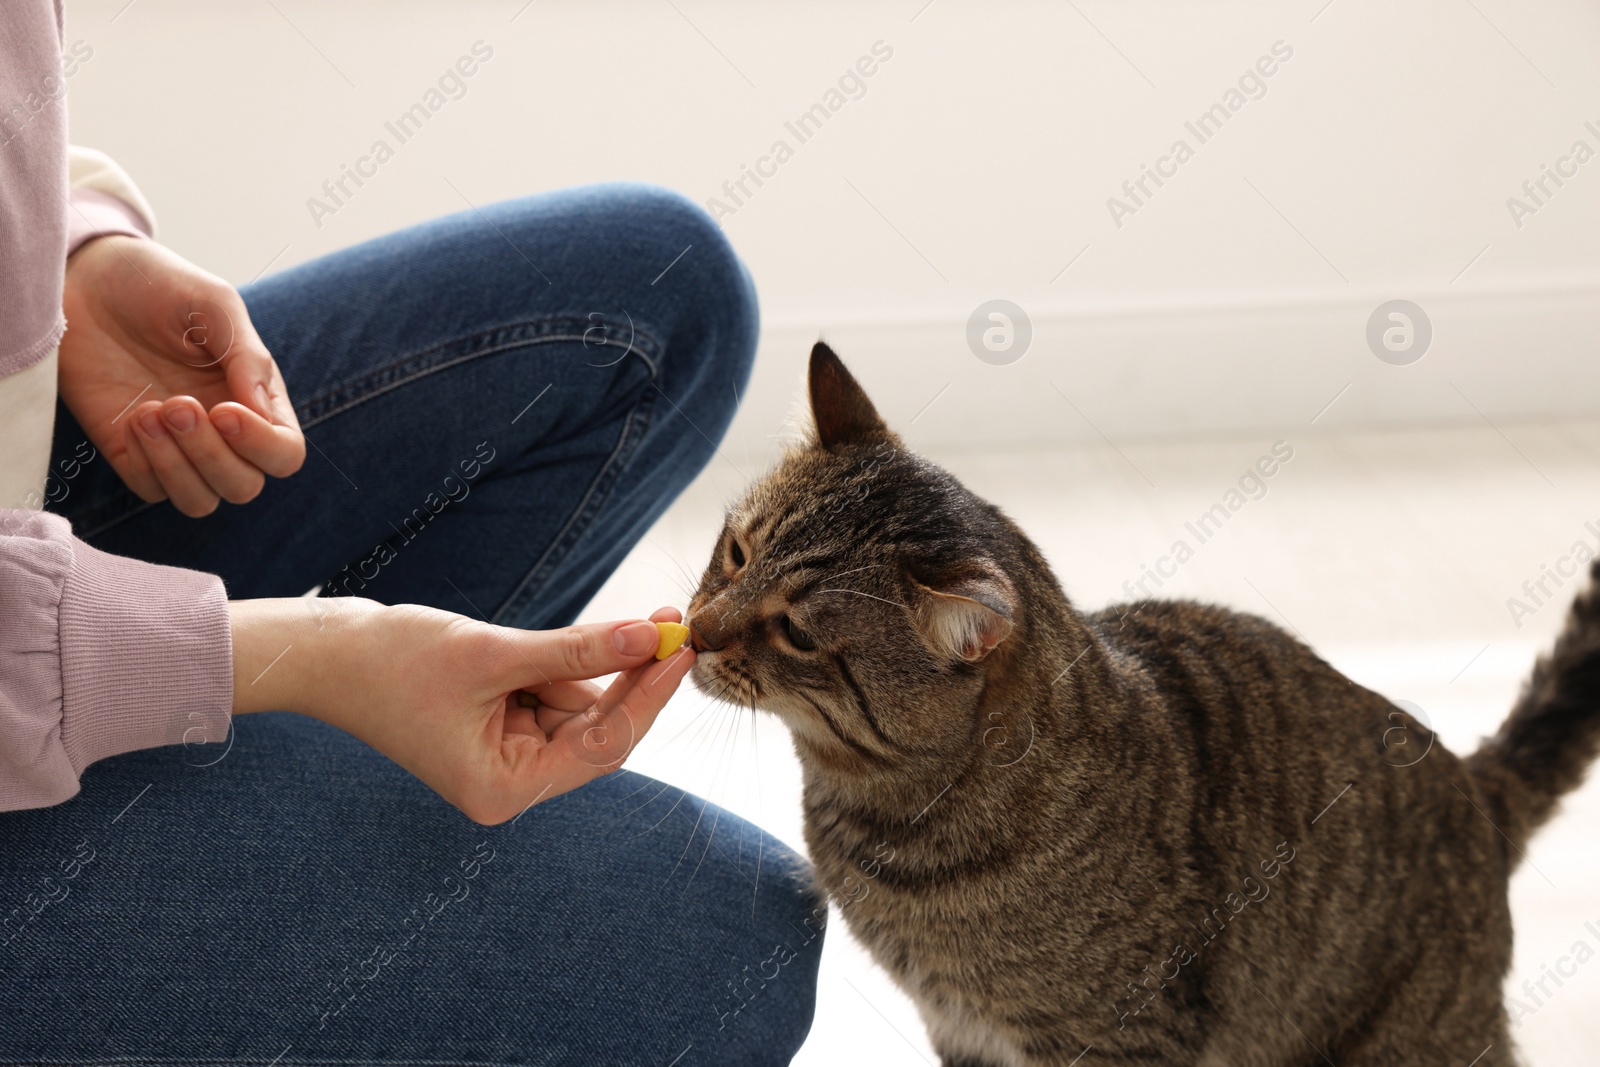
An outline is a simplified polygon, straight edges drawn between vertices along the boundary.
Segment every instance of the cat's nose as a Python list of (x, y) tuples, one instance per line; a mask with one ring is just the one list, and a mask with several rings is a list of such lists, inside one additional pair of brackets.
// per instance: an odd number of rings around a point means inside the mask
[(702, 634), (697, 626), (692, 621), (688, 623), (690, 643), (697, 654), (709, 651), (717, 651), (718, 649), (710, 644)]

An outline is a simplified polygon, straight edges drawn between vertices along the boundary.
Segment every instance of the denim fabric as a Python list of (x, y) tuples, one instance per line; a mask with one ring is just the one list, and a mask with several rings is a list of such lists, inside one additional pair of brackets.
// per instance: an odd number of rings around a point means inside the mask
[[(509, 825), (479, 828), (363, 743), (309, 718), (276, 712), (237, 719), (225, 756), (180, 747), (125, 754), (89, 767), (79, 797), (53, 808), (0, 815), (0, 1063), (612, 1065), (787, 1064), (810, 1027), (825, 916), (802, 860), (759, 829), (681, 791), (624, 770), (531, 809)], [(521, 627), (569, 623), (646, 529), (712, 456), (749, 374), (758, 324), (751, 280), (714, 223), (687, 200), (649, 187), (614, 184), (527, 198), (440, 219), (283, 272), (241, 290), (259, 332), (281, 365), (311, 446), (302, 472), (270, 483), (256, 501), (196, 520), (134, 498), (100, 459), (52, 494), (79, 534), (106, 551), (221, 573), (232, 597), (295, 596), (311, 588), (430, 605)], [(54, 455), (71, 458), (84, 436), (65, 408), (59, 409)]]

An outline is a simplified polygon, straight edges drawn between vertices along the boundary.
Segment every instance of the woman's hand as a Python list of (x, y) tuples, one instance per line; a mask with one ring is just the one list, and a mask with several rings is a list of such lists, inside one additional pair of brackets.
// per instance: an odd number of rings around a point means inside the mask
[[(551, 631), (528, 631), (494, 626), (414, 604), (388, 607), (356, 598), (297, 598), (231, 602), (235, 664), (234, 713), (285, 709), (309, 714), (353, 734), (407, 769), (478, 824), (496, 824), (513, 818), (534, 803), (568, 791), (621, 766), (694, 663), (695, 653), (687, 646), (663, 661), (654, 660), (658, 632), (650, 622), (588, 624)], [(526, 690), (539, 696), (538, 709), (521, 707), (517, 693)], [(602, 692), (590, 679), (621, 671), (611, 686)], [(680, 612), (662, 608), (652, 619), (679, 622)]]
[(284, 477), (301, 468), (306, 446), (278, 367), (262, 343), (235, 288), (150, 239), (113, 235), (94, 239), (78, 249), (68, 260), (63, 301), (68, 328), (59, 348), (59, 393), (94, 445), (135, 493), (150, 502), (169, 498), (182, 513), (196, 517), (211, 513), (222, 499), (242, 504), (259, 494), (266, 475)]

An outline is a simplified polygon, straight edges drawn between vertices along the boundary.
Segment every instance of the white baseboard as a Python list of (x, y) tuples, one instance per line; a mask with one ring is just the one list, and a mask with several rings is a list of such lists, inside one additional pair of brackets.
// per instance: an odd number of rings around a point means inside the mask
[[(1437, 422), (1510, 422), (1600, 414), (1600, 280), (1579, 280), (1522, 289), (1445, 287), (1404, 292), (1323, 292), (1096, 304), (1017, 298), (1033, 322), (1030, 350), (1016, 363), (998, 367), (976, 359), (965, 338), (969, 308), (948, 306), (814, 315), (769, 313), (756, 374), (739, 425), (744, 434), (774, 434), (802, 398), (805, 357), (817, 336), (827, 337), (868, 389), (887, 419), (916, 443), (943, 448), (1184, 436), (1214, 436), (1326, 429)], [(1434, 335), (1426, 355), (1408, 366), (1382, 362), (1366, 343), (1367, 320), (1377, 306), (1397, 296), (1416, 302), (1430, 318)]]

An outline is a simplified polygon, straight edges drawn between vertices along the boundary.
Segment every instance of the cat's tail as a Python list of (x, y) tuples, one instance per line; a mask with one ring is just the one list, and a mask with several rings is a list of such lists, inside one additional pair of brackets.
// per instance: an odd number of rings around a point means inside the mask
[(1598, 559), (1591, 567), (1589, 586), (1574, 601), (1563, 629), (1551, 651), (1540, 657), (1514, 708), (1495, 736), (1489, 739), (1467, 760), (1467, 767), (1491, 803), (1495, 823), (1520, 851), (1531, 834), (1552, 815), (1561, 796), (1580, 785), (1600, 746), (1600, 563)]

